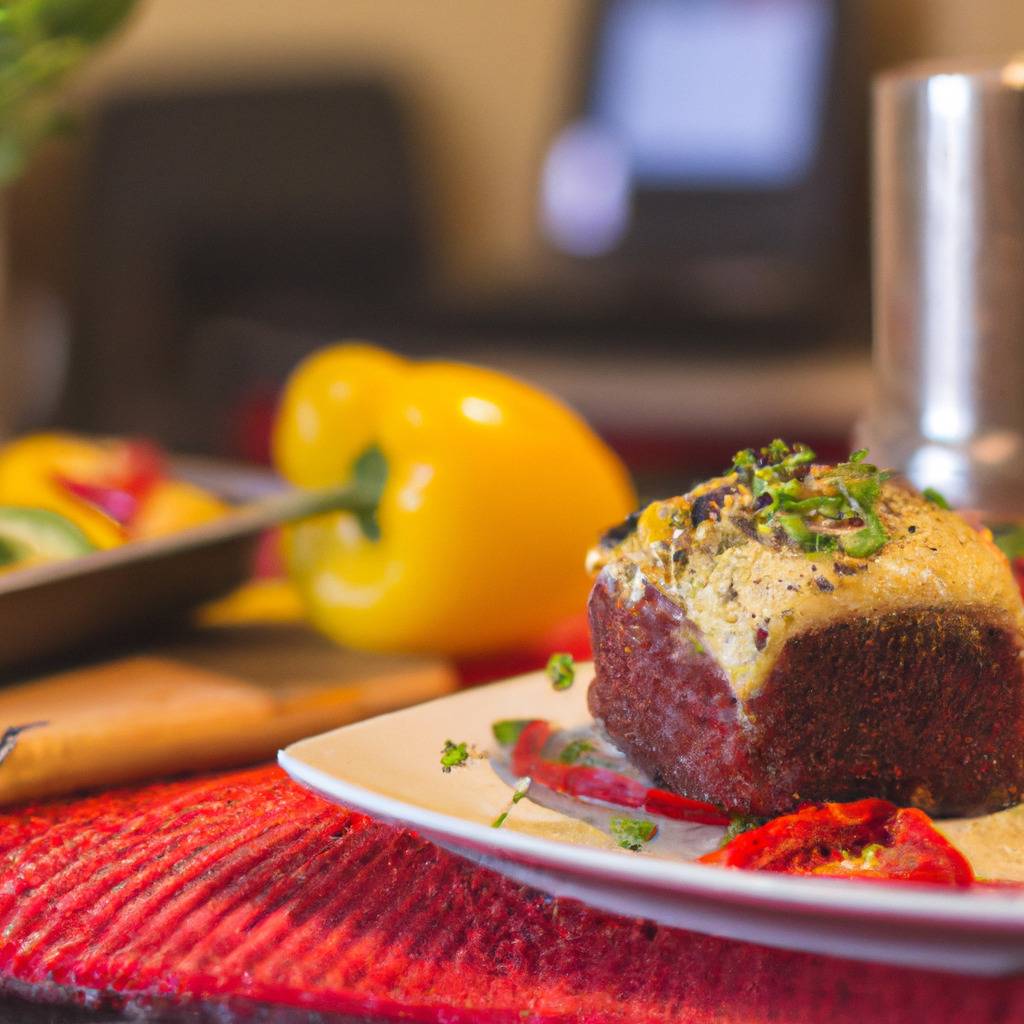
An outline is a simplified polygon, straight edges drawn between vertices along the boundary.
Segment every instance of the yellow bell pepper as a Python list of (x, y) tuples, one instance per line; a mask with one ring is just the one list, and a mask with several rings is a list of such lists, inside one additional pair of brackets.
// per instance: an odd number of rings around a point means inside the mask
[(377, 494), (373, 513), (333, 512), (302, 522), (289, 531), (286, 547), (290, 568), (314, 624), (338, 641), (357, 648), (471, 654), (520, 646), (584, 606), (590, 583), (584, 567), (585, 553), (603, 529), (623, 518), (637, 503), (623, 464), (574, 412), (543, 392), (502, 374), (473, 366), (442, 362), (410, 362), (368, 344), (350, 343), (331, 347), (302, 362), (289, 380), (275, 426), (273, 445), (276, 466), (289, 481), (304, 488), (359, 483)]

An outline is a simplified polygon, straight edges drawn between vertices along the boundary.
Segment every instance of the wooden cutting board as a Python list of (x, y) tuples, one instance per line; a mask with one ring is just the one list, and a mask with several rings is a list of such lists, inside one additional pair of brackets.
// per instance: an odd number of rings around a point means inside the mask
[(456, 687), (452, 666), (441, 660), (343, 651), (299, 624), (212, 626), (194, 630), (180, 639), (125, 656), (31, 679), (0, 690), (0, 729), (41, 720), (48, 724), (21, 733), (12, 752), (0, 766), (0, 804), (167, 775), (247, 764), (273, 757), (279, 748), (299, 738), (380, 713), (444, 695)]

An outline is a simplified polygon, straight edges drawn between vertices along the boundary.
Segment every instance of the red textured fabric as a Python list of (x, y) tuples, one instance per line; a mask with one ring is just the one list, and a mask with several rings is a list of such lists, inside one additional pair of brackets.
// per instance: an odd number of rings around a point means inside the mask
[(450, 1024), (549, 1022), (651, 1022), (788, 1022), (997, 1022), (1024, 1018), (1024, 981), (968, 979), (763, 949), (623, 919), (544, 896), (446, 853), (415, 836), (329, 804), (292, 784), (277, 768), (265, 768), (26, 808), (0, 817), (0, 985), (81, 1000), (244, 999), (321, 1011)]

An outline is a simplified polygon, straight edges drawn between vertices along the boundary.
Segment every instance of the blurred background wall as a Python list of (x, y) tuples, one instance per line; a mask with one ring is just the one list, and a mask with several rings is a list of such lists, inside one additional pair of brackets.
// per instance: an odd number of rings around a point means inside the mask
[[(52, 339), (75, 334), (73, 310), (84, 276), (103, 272), (94, 251), (82, 264), (82, 225), (106, 217), (85, 164), (94, 113), (116, 109), (121, 98), (259, 83), (311, 81), (341, 72), (385, 77), (402, 94), (422, 192), (425, 271), (460, 301), (509, 282), (547, 277), (550, 253), (538, 229), (538, 183), (546, 150), (576, 103), (585, 44), (599, 0), (289, 0), (144, 0), (126, 29), (74, 83), (71, 95), (84, 129), (46, 144), (7, 200), (15, 346), (23, 379), (33, 381), (19, 425), (62, 415), (45, 385), (63, 356)], [(563, 361), (517, 356), (506, 342), (459, 346), (487, 317), (477, 312), (471, 325), (409, 313), (373, 336), (415, 351), (442, 351), (503, 365), (540, 381), (579, 406), (637, 467), (678, 462), (685, 450), (690, 463), (715, 465), (736, 441), (787, 430), (842, 447), (867, 393), (867, 290), (854, 294), (854, 313), (790, 350), (797, 333), (778, 323), (766, 340), (726, 364), (722, 339), (682, 329), (646, 354), (633, 353), (634, 323), (629, 318), (599, 344), (575, 343)], [(189, 355), (165, 359), (159, 346), (146, 350), (149, 320), (125, 314), (114, 351), (87, 355), (72, 369), (70, 392), (89, 396), (91, 407), (74, 415), (75, 426), (123, 431), (133, 423), (181, 447), (259, 456), (260, 444), (234, 443), (250, 419), (265, 421), (281, 374), (304, 349), (358, 322), (326, 311), (297, 345), (279, 347), (276, 336), (231, 326), (228, 301), (214, 327), (188, 325)], [(858, 18), (858, 100), (866, 100), (868, 75), (878, 69), (923, 57), (1004, 55), (1024, 47), (1024, 3), (1016, 0), (844, 0)], [(866, 155), (862, 144), (842, 151), (849, 166), (853, 245), (866, 253), (867, 230), (862, 201)], [(251, 356), (255, 369), (231, 411), (232, 423), (203, 418)], [(509, 327), (508, 311), (522, 305), (514, 294), (492, 319), (507, 334), (532, 334), (528, 319)], [(124, 385), (145, 376), (179, 381), (181, 394)], [(108, 192), (162, 187), (109, 178), (104, 202), (117, 202)], [(726, 301), (747, 296), (742, 274), (723, 292)], [(137, 288), (126, 276), (121, 290), (131, 300)], [(865, 136), (866, 104), (855, 115)], [(189, 153), (170, 154), (187, 171)], [(252, 152), (254, 168), (269, 155)]]
[[(463, 280), (516, 268), (537, 254), (536, 180), (544, 148), (563, 114), (587, 0), (294, 0), (284, 5), (255, 0), (147, 0), (131, 24), (74, 86), (83, 109), (120, 89), (252, 74), (278, 75), (346, 62), (394, 71), (410, 90), (422, 119), (421, 140), (430, 155), (440, 203), (437, 211), (445, 271)], [(1024, 4), (1017, 0), (859, 0), (867, 11), (870, 67), (877, 68), (924, 57), (999, 55), (1024, 47)], [(22, 273), (66, 281), (67, 186), (75, 143), (71, 140), (49, 146), (15, 197), (14, 262)]]

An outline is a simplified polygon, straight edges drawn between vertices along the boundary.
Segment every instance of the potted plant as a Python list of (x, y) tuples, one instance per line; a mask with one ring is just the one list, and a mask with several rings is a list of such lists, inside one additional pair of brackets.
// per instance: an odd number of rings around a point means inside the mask
[[(4, 296), (6, 279), (3, 213), (5, 187), (20, 175), (36, 145), (59, 126), (67, 123), (67, 115), (60, 102), (60, 89), (66, 77), (86, 59), (95, 47), (122, 23), (137, 0), (0, 0), (0, 382), (9, 378), (10, 349), (7, 345)], [(8, 417), (0, 404), (0, 436)]]

